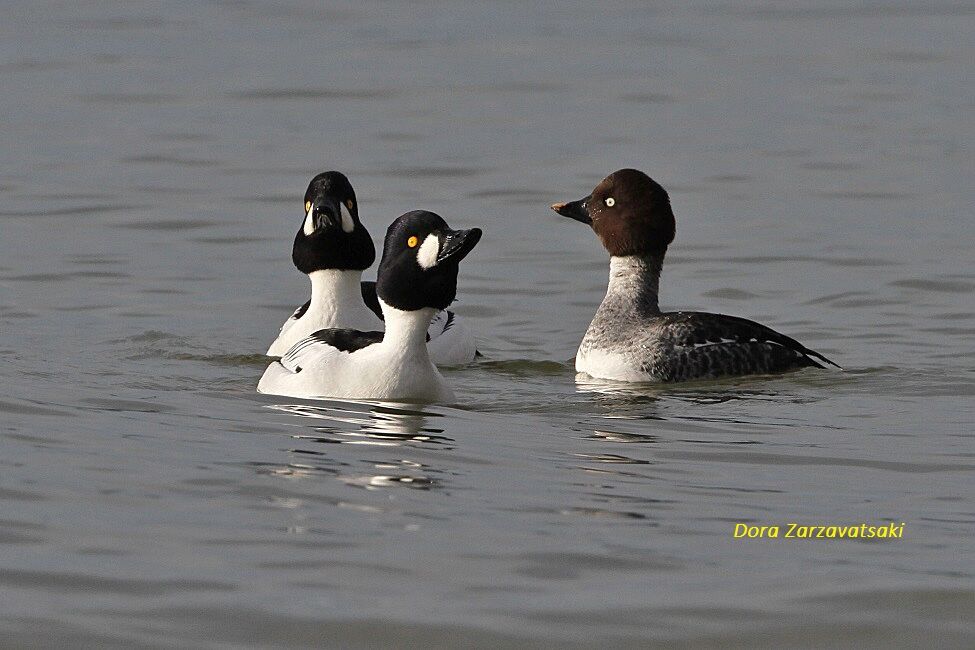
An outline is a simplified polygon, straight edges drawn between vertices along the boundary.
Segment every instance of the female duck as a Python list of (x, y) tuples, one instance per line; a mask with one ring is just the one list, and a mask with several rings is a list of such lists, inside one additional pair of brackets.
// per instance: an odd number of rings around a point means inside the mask
[(772, 373), (812, 366), (822, 368), (820, 361), (837, 365), (793, 339), (756, 322), (733, 316), (699, 312), (662, 312), (658, 305), (659, 279), (666, 251), (675, 236), (675, 220), (667, 192), (646, 174), (632, 169), (620, 169), (601, 181), (590, 195), (576, 202), (552, 204), (555, 212), (591, 226), (610, 255), (610, 277), (607, 292), (584, 336), (576, 355), (576, 370), (597, 378), (634, 382), (671, 382), (727, 376)]

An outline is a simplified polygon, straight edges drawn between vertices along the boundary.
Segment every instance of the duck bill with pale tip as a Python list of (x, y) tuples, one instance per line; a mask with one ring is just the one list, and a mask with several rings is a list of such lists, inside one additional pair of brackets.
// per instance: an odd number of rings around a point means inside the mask
[(560, 203), (555, 203), (550, 206), (552, 210), (562, 216), (567, 217), (588, 225), (592, 226), (592, 220), (589, 215), (588, 205), (591, 195), (577, 201)]

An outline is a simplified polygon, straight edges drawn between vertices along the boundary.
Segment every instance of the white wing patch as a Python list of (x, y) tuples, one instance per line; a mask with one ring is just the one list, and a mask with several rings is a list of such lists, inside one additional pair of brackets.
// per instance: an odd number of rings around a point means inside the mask
[(422, 269), (429, 269), (436, 265), (440, 246), (439, 239), (435, 234), (429, 234), (424, 240), (417, 252), (417, 260)]
[(694, 349), (711, 346), (718, 345), (729, 344), (739, 342), (735, 339), (723, 337), (718, 340), (714, 340), (708, 341), (701, 343), (695, 343), (690, 346), (688, 346)]

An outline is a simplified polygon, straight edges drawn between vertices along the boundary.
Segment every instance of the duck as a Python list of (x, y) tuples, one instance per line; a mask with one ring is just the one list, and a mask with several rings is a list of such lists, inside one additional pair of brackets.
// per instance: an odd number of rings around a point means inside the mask
[[(296, 309), (281, 327), (278, 335), (268, 348), (266, 355), (280, 357), (298, 341), (321, 329), (348, 328), (366, 331), (383, 329), (383, 316), (376, 293), (376, 282), (362, 281), (362, 275), (375, 261), (376, 253), (372, 238), (360, 220), (355, 190), (346, 176), (339, 171), (327, 171), (313, 177), (305, 191), (303, 217), (292, 246), (292, 262), (298, 270), (308, 276), (311, 284), (311, 295), (308, 301)], [(440, 366), (453, 366), (471, 363), (478, 355), (473, 329), (453, 311), (445, 310), (435, 314), (428, 331), (431, 358)]]
[(756, 322), (736, 316), (694, 311), (661, 311), (658, 300), (660, 277), (667, 249), (676, 236), (676, 223), (669, 196), (663, 187), (639, 169), (619, 169), (602, 180), (589, 195), (576, 201), (555, 203), (550, 206), (557, 214), (590, 226), (610, 256), (608, 289), (581, 341), (575, 359), (575, 371), (593, 378), (625, 382), (676, 382), (784, 372), (808, 367), (825, 368), (824, 364), (840, 366), (792, 338)]
[(454, 394), (433, 362), (427, 343), (427, 330), (437, 313), (446, 309), (456, 298), (459, 264), (481, 239), (482, 229), (452, 230), (441, 216), (428, 211), (418, 210), (402, 214), (388, 228), (377, 276), (376, 295), (385, 325), (384, 331), (343, 328), (323, 328), (298, 341), (277, 360), (269, 365), (258, 384), (258, 392), (295, 397), (323, 397), (408, 402), (454, 402)]

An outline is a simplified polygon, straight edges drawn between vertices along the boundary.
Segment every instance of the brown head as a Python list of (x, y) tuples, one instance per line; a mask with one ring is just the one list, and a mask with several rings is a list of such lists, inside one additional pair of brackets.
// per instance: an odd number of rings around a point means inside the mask
[(600, 238), (604, 246), (611, 256), (663, 254), (674, 238), (676, 225), (668, 194), (659, 184), (642, 172), (632, 169), (620, 169), (601, 181), (589, 196), (574, 202), (553, 204), (551, 208), (561, 215), (589, 224)]

